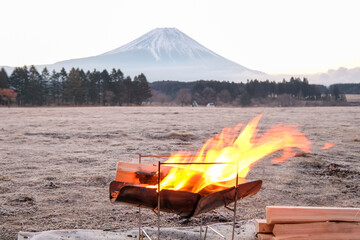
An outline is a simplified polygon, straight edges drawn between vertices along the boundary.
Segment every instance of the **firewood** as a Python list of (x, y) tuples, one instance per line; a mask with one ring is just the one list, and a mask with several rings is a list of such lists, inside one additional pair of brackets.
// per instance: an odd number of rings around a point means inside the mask
[(360, 235), (360, 222), (316, 222), (315, 223), (311, 223), (289, 224), (275, 224), (273, 231), (274, 235), (276, 236), (292, 234), (308, 234), (331, 233), (356, 233)]
[(360, 238), (359, 234), (354, 233), (322, 233), (318, 234), (297, 234), (289, 235), (275, 236), (270, 239), (272, 240), (359, 240)]
[(335, 221), (360, 222), (360, 208), (341, 208), (319, 207), (301, 207), (279, 206), (267, 206), (266, 208), (267, 224), (284, 223), (301, 223), (314, 222)]
[(272, 233), (272, 232), (274, 225), (272, 224), (268, 224), (266, 223), (266, 219), (255, 219), (255, 232), (258, 233)]
[(272, 234), (268, 234), (261, 233), (257, 234), (257, 236), (258, 240), (270, 240), (275, 236)]
[[(153, 185), (157, 184), (158, 180), (157, 173), (158, 169), (159, 168), (155, 165), (136, 164), (132, 163), (118, 162), (117, 170), (116, 174), (115, 181), (121, 182), (125, 182), (139, 184), (144, 184)], [(161, 177), (163, 178), (168, 174), (172, 167), (170, 166), (162, 166), (161, 169)]]

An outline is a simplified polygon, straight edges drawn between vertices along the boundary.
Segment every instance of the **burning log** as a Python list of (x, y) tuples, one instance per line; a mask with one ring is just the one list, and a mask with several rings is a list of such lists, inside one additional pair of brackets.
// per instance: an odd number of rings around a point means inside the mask
[[(116, 175), (115, 180), (115, 181), (120, 182), (126, 182), (130, 183), (137, 184), (156, 185), (158, 180), (158, 174), (157, 176), (158, 167), (153, 165), (138, 164), (130, 163), (118, 162)], [(166, 166), (162, 168), (161, 174), (161, 178), (162, 178), (168, 174), (168, 173), (171, 169), (171, 167), (166, 167)]]
[[(260, 190), (262, 183), (261, 179), (257, 181), (241, 184), (237, 188), (233, 187), (223, 189), (214, 193), (204, 190), (198, 193), (184, 191), (163, 189), (160, 192), (160, 210), (166, 212), (174, 213), (180, 215), (181, 217), (188, 218), (217, 208), (222, 206), (226, 206), (235, 201), (235, 194), (238, 200), (255, 194)], [(157, 189), (148, 187), (157, 180), (157, 173), (154, 166), (148, 166), (140, 164), (136, 168), (135, 164), (119, 163), (116, 179), (117, 180), (110, 183), (110, 201), (114, 203), (117, 202), (145, 208), (156, 209), (158, 204), (158, 196)], [(208, 189), (212, 189), (210, 185)], [(122, 180), (123, 182), (117, 181), (118, 180)], [(172, 168), (169, 166), (168, 170)]]

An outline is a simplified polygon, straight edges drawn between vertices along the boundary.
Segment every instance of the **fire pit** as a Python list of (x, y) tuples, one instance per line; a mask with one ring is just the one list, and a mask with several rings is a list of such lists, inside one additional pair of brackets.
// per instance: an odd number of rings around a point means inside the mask
[[(292, 149), (296, 148), (309, 153), (310, 142), (305, 135), (297, 131), (294, 127), (284, 126), (276, 126), (269, 129), (260, 137), (256, 136), (259, 130), (257, 127), (261, 114), (242, 129), (242, 123), (230, 128), (224, 128), (219, 135), (208, 140), (195, 156), (185, 152), (179, 152), (171, 155), (166, 162), (158, 162), (157, 166), (141, 164), (141, 154), (139, 160), (139, 164), (135, 164), (119, 162), (115, 180), (110, 185), (110, 202), (124, 203), (139, 207), (139, 214), (141, 208), (149, 208), (157, 212), (159, 218), (160, 218), (160, 211), (175, 213), (187, 219), (222, 206), (228, 207), (229, 203), (234, 203), (233, 233), (233, 240), (236, 217), (236, 205), (237, 200), (256, 194), (260, 189), (262, 184), (261, 180), (246, 182), (245, 178), (253, 165), (262, 158), (283, 149), (283, 155), (273, 160), (274, 163), (279, 163), (295, 155)], [(158, 220), (158, 240), (160, 237), (160, 219)], [(139, 215), (139, 237), (140, 233), (141, 218)]]

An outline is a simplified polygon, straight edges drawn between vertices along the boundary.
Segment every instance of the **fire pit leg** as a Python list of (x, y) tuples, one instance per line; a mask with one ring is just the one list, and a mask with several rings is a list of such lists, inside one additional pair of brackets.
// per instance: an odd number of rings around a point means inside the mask
[[(142, 215), (141, 217), (141, 209), (139, 205), (139, 233), (138, 237), (139, 235), (139, 240), (144, 238), (141, 236), (143, 235), (141, 229), (141, 223), (142, 225), (141, 219)], [(139, 164), (141, 164), (141, 154), (139, 154)]]
[(204, 239), (205, 240), (206, 240), (208, 228), (208, 226), (206, 226), (205, 234)]
[[(235, 191), (235, 194), (234, 209), (233, 226), (232, 239), (233, 240), (234, 240), (235, 236), (235, 229), (236, 219), (237, 203), (237, 191)], [(236, 181), (236, 185), (235, 189), (239, 188), (238, 187), (238, 164), (237, 167)]]
[(203, 216), (201, 213), (201, 219), (200, 232), (200, 240), (202, 240), (202, 232), (203, 220)]
[(139, 225), (139, 231), (138, 235), (139, 233), (138, 237), (139, 235), (139, 240), (141, 239), (141, 234), (142, 236), (141, 232), (142, 234), (141, 229), (141, 223), (142, 225), (141, 219), (142, 215), (141, 217), (141, 209), (139, 206), (139, 215), (138, 213), (139, 221), (138, 219)]
[(158, 204), (157, 208), (158, 212), (158, 238), (156, 239), (160, 240), (160, 184), (161, 178), (160, 169), (161, 171), (160, 166), (161, 164), (159, 160), (158, 162)]

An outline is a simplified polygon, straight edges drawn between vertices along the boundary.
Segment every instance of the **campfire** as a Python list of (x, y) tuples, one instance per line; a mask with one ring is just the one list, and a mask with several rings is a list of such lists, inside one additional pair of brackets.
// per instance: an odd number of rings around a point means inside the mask
[(182, 151), (171, 155), (166, 162), (158, 162), (157, 166), (151, 165), (126, 163), (122, 162), (118, 163), (115, 181), (110, 184), (110, 202), (118, 202), (135, 206), (174, 213), (186, 219), (222, 206), (227, 207), (230, 203), (255, 194), (261, 189), (262, 180), (246, 182), (245, 178), (252, 167), (261, 159), (282, 149), (283, 153), (281, 157), (273, 159), (273, 163), (280, 163), (296, 154), (295, 149), (307, 153), (310, 149), (310, 142), (305, 135), (299, 132), (295, 127), (279, 125), (272, 127), (259, 136), (258, 122), (262, 118), (260, 114), (245, 126), (239, 124), (234, 127), (224, 128), (221, 133), (207, 141), (204, 145), (195, 155)]

